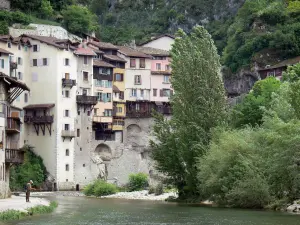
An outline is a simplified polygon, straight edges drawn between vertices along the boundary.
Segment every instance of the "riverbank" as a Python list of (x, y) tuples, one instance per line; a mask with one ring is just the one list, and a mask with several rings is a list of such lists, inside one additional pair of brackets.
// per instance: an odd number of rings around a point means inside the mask
[(26, 202), (24, 197), (14, 196), (10, 197), (12, 198), (4, 199), (0, 199), (0, 221), (15, 220), (17, 220), (27, 216), (31, 216), (36, 214), (40, 214), (53, 212), (56, 207), (57, 207), (57, 203), (55, 202), (51, 202), (45, 199), (39, 198), (32, 198), (31, 197), (30, 202)]

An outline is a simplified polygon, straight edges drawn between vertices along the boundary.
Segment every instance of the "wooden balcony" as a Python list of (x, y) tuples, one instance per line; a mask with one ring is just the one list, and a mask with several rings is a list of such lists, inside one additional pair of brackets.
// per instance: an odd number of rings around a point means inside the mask
[(96, 105), (97, 103), (97, 96), (93, 96), (81, 95), (77, 95), (76, 98), (77, 103), (83, 105)]
[(147, 118), (151, 117), (151, 112), (147, 111), (127, 111), (126, 113), (126, 117), (133, 118)]
[(62, 81), (62, 86), (64, 87), (68, 87), (73, 88), (71, 87), (76, 86), (76, 80), (67, 79), (63, 78)]
[(23, 150), (17, 149), (10, 149), (6, 148), (5, 151), (5, 162), (7, 163), (16, 164), (20, 164), (24, 162), (24, 156), (25, 152)]
[(9, 134), (19, 133), (20, 132), (20, 128), (21, 124), (20, 118), (16, 117), (8, 117), (7, 120), (6, 129), (6, 133)]
[(52, 116), (29, 116), (25, 115), (24, 120), (25, 123), (43, 124), (48, 124), (53, 123), (54, 119), (54, 117)]
[(18, 68), (18, 64), (16, 62), (12, 62), (11, 60), (10, 65), (10, 69), (13, 70), (17, 69)]

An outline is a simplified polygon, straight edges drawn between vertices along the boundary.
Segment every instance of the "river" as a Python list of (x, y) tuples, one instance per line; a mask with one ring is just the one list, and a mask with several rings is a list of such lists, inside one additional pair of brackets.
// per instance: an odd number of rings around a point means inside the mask
[(177, 225), (181, 224), (188, 225), (300, 225), (300, 216), (277, 212), (259, 211), (214, 208), (208, 207), (199, 207), (184, 205), (179, 205), (175, 203), (170, 203), (134, 200), (134, 201), (115, 199), (99, 199), (80, 197), (68, 197), (58, 196), (48, 198), (56, 201), (60, 204), (53, 214), (38, 215), (27, 218), (23, 220), (6, 223), (8, 225), (130, 225)]

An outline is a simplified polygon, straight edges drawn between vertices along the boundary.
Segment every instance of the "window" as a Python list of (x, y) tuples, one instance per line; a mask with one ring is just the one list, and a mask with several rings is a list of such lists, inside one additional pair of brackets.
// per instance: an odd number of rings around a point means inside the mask
[(4, 59), (1, 59), (1, 68), (4, 69)]
[(115, 81), (123, 81), (123, 74), (121, 74), (117, 73), (116, 75), (115, 73)]
[(165, 75), (164, 78), (164, 83), (169, 83), (169, 76)]
[(140, 109), (140, 104), (137, 103), (135, 106), (136, 106), (136, 111), (139, 111)]
[(88, 81), (88, 72), (83, 72), (83, 79), (84, 81)]
[(33, 45), (33, 52), (38, 52), (39, 50), (38, 45)]
[(172, 91), (169, 89), (162, 89), (160, 92), (160, 96), (163, 97), (170, 97), (172, 95)]
[(137, 95), (137, 90), (136, 89), (132, 89), (131, 95), (132, 97), (136, 97)]
[(48, 59), (47, 58), (43, 58), (42, 60), (43, 64), (43, 66), (47, 66), (48, 64)]
[(110, 75), (111, 73), (110, 74), (110, 69), (108, 68), (99, 68), (99, 73), (103, 75)]
[(117, 111), (118, 113), (122, 113), (123, 109), (122, 111), (122, 107), (117, 107)]
[(67, 58), (65, 58), (64, 63), (65, 66), (69, 66), (70, 64), (69, 59)]
[(83, 95), (87, 95), (88, 94), (88, 90), (87, 89), (83, 89), (82, 92)]
[(166, 65), (165, 68), (166, 71), (170, 71), (170, 65)]
[(144, 97), (144, 90), (140, 90), (140, 93), (141, 97)]
[(69, 73), (65, 73), (65, 79), (68, 80), (70, 79), (70, 74)]
[(24, 47), (25, 52), (29, 51), (28, 50), (28, 46), (26, 44)]
[(11, 42), (8, 42), (8, 48), (11, 48)]
[(24, 102), (27, 103), (28, 101), (28, 93), (25, 93), (24, 96)]
[(275, 71), (269, 71), (271, 72), (267, 72), (267, 76), (275, 76), (275, 74), (276, 76)]
[(20, 57), (18, 57), (17, 61), (18, 65), (22, 65), (22, 58)]
[(18, 45), (18, 50), (21, 50), (21, 45)]
[(65, 155), (68, 156), (69, 156), (69, 149), (66, 149)]
[(130, 59), (130, 68), (135, 68), (136, 66), (136, 59)]
[(97, 115), (97, 109), (94, 109), (94, 115)]
[(68, 171), (69, 171), (69, 164), (66, 164), (65, 166), (65, 170)]
[(70, 94), (69, 96), (69, 90), (65, 90), (65, 97), (68, 98), (69, 98)]
[(22, 73), (20, 72), (18, 72), (18, 79), (21, 80), (22, 80), (23, 76), (22, 78)]
[(38, 60), (37, 59), (33, 59), (32, 62), (32, 64), (35, 68), (37, 66), (38, 62)]
[(123, 101), (124, 97), (124, 92), (122, 91), (120, 91), (119, 95), (119, 99), (122, 99)]
[(69, 124), (64, 124), (64, 130), (69, 130)]
[(77, 129), (77, 137), (80, 137), (80, 129)]
[(87, 116), (90, 116), (90, 111), (87, 111)]
[(153, 89), (153, 96), (156, 97), (157, 95), (157, 89)]
[(136, 85), (141, 85), (141, 75), (135, 75), (135, 80), (134, 78), (135, 84)]
[(84, 56), (84, 64), (87, 65), (88, 63), (88, 57), (86, 56)]
[(85, 167), (85, 164), (83, 164), (83, 167)]
[(145, 68), (145, 59), (143, 58), (144, 59), (140, 59), (140, 68)]
[(69, 110), (65, 110), (65, 117), (69, 117)]
[(104, 116), (109, 117), (113, 116), (112, 115), (112, 110), (108, 109), (105, 109), (104, 114)]
[(78, 109), (77, 114), (80, 115), (80, 110), (79, 111)]
[(160, 63), (156, 63), (156, 70), (159, 71), (161, 70), (161, 64)]

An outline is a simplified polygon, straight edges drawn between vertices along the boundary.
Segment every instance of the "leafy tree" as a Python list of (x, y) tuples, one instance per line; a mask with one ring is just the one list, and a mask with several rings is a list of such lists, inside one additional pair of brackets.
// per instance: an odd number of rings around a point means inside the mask
[(97, 17), (93, 14), (85, 7), (74, 5), (70, 5), (72, 6), (68, 6), (66, 10), (63, 10), (63, 22), (65, 26), (68, 31), (76, 34), (89, 33), (89, 32), (97, 30), (96, 18)]
[(39, 0), (29, 0), (31, 1), (25, 0), (11, 0), (11, 7), (14, 9), (18, 9), (24, 12), (33, 12), (37, 11), (40, 7), (41, 5), (41, 1)]
[(9, 34), (9, 27), (7, 22), (5, 21), (0, 21), (0, 35), (5, 35)]
[(24, 186), (29, 180), (33, 180), (34, 181), (34, 185), (39, 186), (46, 180), (48, 174), (46, 168), (43, 163), (43, 159), (39, 156), (36, 155), (33, 151), (33, 147), (27, 146), (26, 146), (22, 148), (25, 150), (25, 156), (24, 163), (20, 165), (11, 168), (10, 173), (10, 188), (13, 190), (23, 190)]
[(241, 103), (235, 106), (232, 113), (232, 122), (235, 127), (242, 127), (246, 125), (256, 126), (257, 125), (261, 125), (263, 121), (263, 116), (264, 110), (269, 108), (269, 104), (273, 93), (279, 90), (280, 86), (280, 81), (273, 77), (268, 77), (267, 79), (256, 82), (254, 86), (252, 91), (247, 95)]
[(157, 169), (167, 175), (172, 183), (178, 187), (180, 198), (184, 198), (195, 195), (199, 195), (197, 188), (196, 169), (196, 164), (197, 158), (204, 154), (210, 141), (211, 137), (212, 129), (222, 121), (225, 109), (225, 101), (224, 88), (220, 73), (220, 68), (219, 57), (215, 46), (208, 32), (203, 27), (195, 26), (190, 35), (185, 34), (182, 30), (179, 31), (172, 50), (172, 85), (176, 94), (171, 99), (173, 114), (171, 121), (166, 121), (160, 116), (156, 116), (156, 124), (154, 127), (154, 134), (158, 141), (151, 141), (151, 145), (153, 149), (153, 158), (157, 164)]
[(53, 11), (54, 12), (52, 7), (50, 3), (50, 1), (46, 0), (42, 0), (41, 3), (41, 7), (40, 16), (43, 18), (49, 18), (53, 15)]

